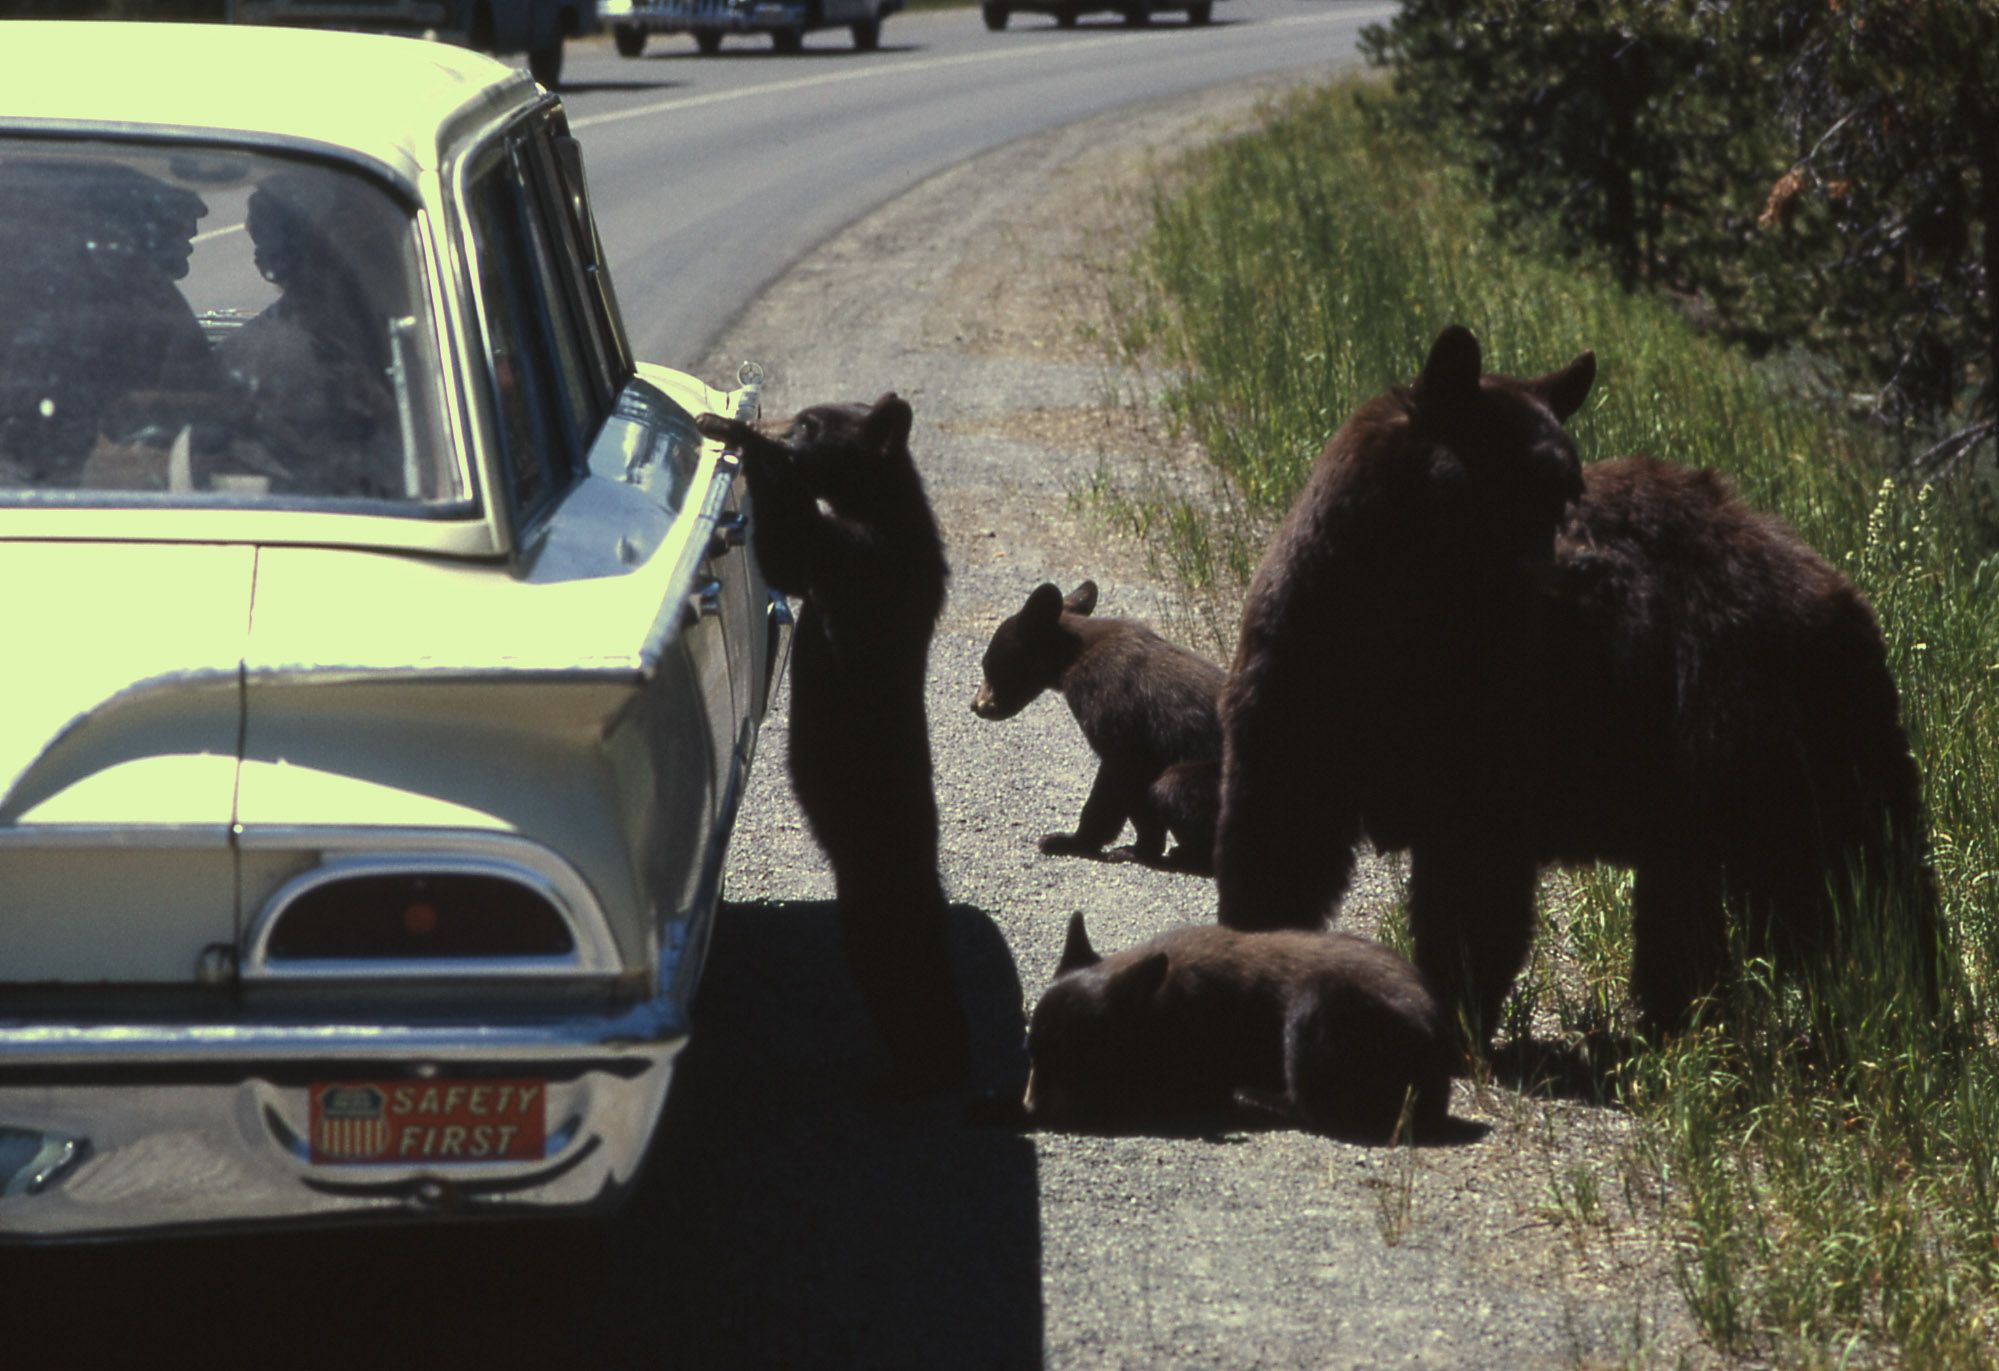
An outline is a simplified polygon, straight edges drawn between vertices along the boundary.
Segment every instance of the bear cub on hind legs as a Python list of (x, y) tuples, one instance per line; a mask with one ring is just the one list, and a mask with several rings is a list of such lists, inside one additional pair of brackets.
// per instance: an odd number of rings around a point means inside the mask
[(1137, 834), (1129, 854), (1149, 864), (1161, 864), (1169, 832), (1175, 840), (1172, 867), (1209, 874), (1219, 802), (1221, 732), (1216, 703), (1226, 675), (1221, 667), (1161, 637), (1139, 620), (1092, 617), (1099, 591), (1093, 581), (1085, 581), (1066, 597), (1050, 582), (1037, 587), (1020, 611), (999, 624), (983, 657), (983, 681), (971, 708), (985, 720), (1009, 719), (1049, 688), (1060, 690), (1101, 764), (1074, 832), (1044, 835), (1039, 844), (1044, 853), (1096, 853), (1117, 837), (1129, 818)]
[(767, 426), (705, 414), (697, 422), (702, 433), (740, 451), (753, 504), (752, 539), (769, 584), (803, 601), (792, 643), (789, 765), (799, 803), (832, 868), (846, 956), (868, 1009), (896, 1064), (881, 1093), (906, 1096), (956, 1084), (969, 1070), (968, 1034), (947, 954), (947, 906), (938, 870), (938, 824), (924, 695), (929, 648), (949, 577), (943, 541), (908, 446), (913, 415), (908, 404), (891, 392), (870, 405), (821, 405)]
[(1328, 1135), (1372, 1141), (1392, 1140), (1408, 1109), (1415, 1136), (1436, 1137), (1447, 1120), (1454, 1037), (1423, 975), (1390, 948), (1350, 934), (1291, 931), (1250, 934), (1214, 925), (1184, 926), (1104, 959), (1091, 948), (1080, 912), (1072, 917), (1056, 979), (1034, 1009), (1029, 1028), (1030, 1075), (1023, 1111), (1029, 1123), (1048, 1127), (1113, 1130), (1211, 1121), (1247, 1106)]

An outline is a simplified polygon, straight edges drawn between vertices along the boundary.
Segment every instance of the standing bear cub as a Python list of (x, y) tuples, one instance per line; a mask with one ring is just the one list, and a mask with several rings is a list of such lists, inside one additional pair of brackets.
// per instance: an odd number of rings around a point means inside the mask
[(884, 1092), (904, 1096), (956, 1083), (969, 1069), (968, 1033), (947, 957), (947, 906), (938, 871), (939, 834), (925, 704), (928, 652), (949, 576), (943, 541), (909, 448), (912, 409), (892, 392), (871, 405), (822, 405), (766, 427), (706, 414), (697, 421), (701, 432), (740, 451), (753, 503), (752, 539), (768, 583), (803, 602), (794, 636), (789, 723), (791, 777), (801, 807), (832, 868), (846, 956), (866, 1004), (896, 1063)]
[(1030, 1075), (1024, 1109), (1029, 1121), (1046, 1127), (1114, 1130), (1209, 1121), (1247, 1106), (1329, 1135), (1377, 1141), (1393, 1138), (1407, 1108), (1417, 1136), (1435, 1135), (1447, 1114), (1453, 1055), (1448, 1022), (1420, 973), (1391, 949), (1351, 934), (1310, 932), (1244, 933), (1212, 925), (1182, 927), (1104, 959), (1091, 948), (1080, 912), (1072, 917), (1056, 979), (1032, 1012), (1029, 1033)]
[(1363, 404), (1331, 439), (1253, 579), (1222, 708), (1226, 744), (1217, 872), (1220, 922), (1239, 928), (1319, 927), (1348, 884), (1356, 842), (1410, 852), (1409, 913), (1418, 964), (1483, 1042), (1528, 951), (1541, 863), (1603, 861), (1634, 871), (1632, 994), (1652, 1030), (1677, 1028), (1730, 971), (1729, 901), (1744, 915), (1745, 949), (1794, 974), (1811, 962), (1837, 966), (1853, 911), (1879, 911), (1908, 952), (1908, 985), (1933, 996), (1935, 933), (1918, 786), (1879, 627), (1861, 593), (1777, 520), (1746, 509), (1717, 475), (1638, 458), (1581, 467), (1562, 427), (1592, 386), (1594, 356), (1533, 380), (1484, 373), (1473, 335), (1454, 327), (1439, 336), (1417, 380)]
[(1176, 840), (1171, 866), (1204, 873), (1210, 870), (1217, 813), (1221, 736), (1216, 703), (1226, 675), (1220, 667), (1164, 639), (1138, 620), (1092, 618), (1099, 590), (1086, 580), (1065, 598), (1053, 583), (1036, 587), (1020, 611), (999, 624), (983, 657), (983, 680), (971, 708), (988, 721), (1011, 718), (1046, 690), (1059, 689), (1101, 763), (1074, 832), (1045, 835), (1038, 844), (1044, 853), (1095, 853), (1115, 839), (1129, 819), (1137, 833), (1130, 854), (1147, 863), (1161, 863), (1168, 833)]

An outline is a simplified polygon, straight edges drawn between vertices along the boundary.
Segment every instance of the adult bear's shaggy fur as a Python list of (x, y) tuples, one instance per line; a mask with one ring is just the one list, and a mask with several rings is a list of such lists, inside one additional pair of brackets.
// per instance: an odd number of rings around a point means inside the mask
[(1740, 899), (1753, 943), (1790, 969), (1835, 950), (1835, 909), (1860, 889), (1883, 895), (1911, 931), (1925, 990), (1934, 946), (1932, 897), (1923, 867), (1919, 791), (1877, 622), (1858, 591), (1778, 521), (1741, 506), (1718, 476), (1639, 458), (1581, 468), (1562, 428), (1594, 380), (1593, 355), (1531, 381), (1482, 373), (1477, 341), (1457, 327), (1440, 335), (1419, 379), (1364, 404), (1331, 440), (1254, 579), (1224, 701), (1224, 781), (1217, 858), (1221, 922), (1241, 928), (1319, 927), (1347, 885), (1358, 840), (1411, 852), (1410, 913), (1418, 963), (1483, 1039), (1527, 954), (1540, 864), (1602, 860), (1635, 870), (1633, 994), (1650, 1027), (1675, 1028), (1728, 971), (1725, 895)]

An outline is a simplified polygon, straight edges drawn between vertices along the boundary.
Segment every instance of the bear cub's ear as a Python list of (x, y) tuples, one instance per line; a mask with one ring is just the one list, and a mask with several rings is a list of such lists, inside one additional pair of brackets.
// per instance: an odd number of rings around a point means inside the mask
[(1083, 616), (1091, 615), (1096, 605), (1098, 596), (1098, 588), (1094, 580), (1084, 580), (1062, 600), (1062, 608), (1068, 612)]
[(913, 420), (912, 408), (893, 391), (879, 397), (863, 422), (863, 434), (868, 446), (873, 450), (884, 455), (906, 453)]
[(1095, 966), (1102, 960), (1091, 945), (1085, 928), (1083, 914), (1077, 910), (1072, 916), (1067, 928), (1064, 947), (1056, 971), (1058, 977), (1073, 971)]
[(1064, 601), (1059, 588), (1051, 582), (1044, 582), (1031, 592), (1023, 608), (1022, 614), (1028, 619), (1052, 623), (1058, 619), (1064, 607)]

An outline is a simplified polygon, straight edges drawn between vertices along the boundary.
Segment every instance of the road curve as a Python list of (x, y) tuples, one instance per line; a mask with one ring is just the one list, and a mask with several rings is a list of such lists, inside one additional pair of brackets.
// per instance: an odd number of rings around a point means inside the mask
[(701, 57), (685, 37), (655, 36), (639, 59), (619, 59), (607, 40), (572, 44), (562, 95), (585, 147), (594, 200), (637, 356), (689, 367), (768, 284), (830, 235), (928, 177), (991, 148), (1125, 105), (1338, 59), (1353, 52), (1361, 28), (1398, 8), (1378, 0), (1225, 0), (1208, 26), (1189, 26), (1171, 15), (1140, 29), (1103, 15), (1063, 30), (1041, 15), (1019, 15), (1005, 32), (987, 32), (976, 8), (894, 16), (885, 24), (880, 51), (856, 53), (844, 29), (813, 34), (798, 57), (778, 57), (762, 38), (729, 39), (718, 56)]

